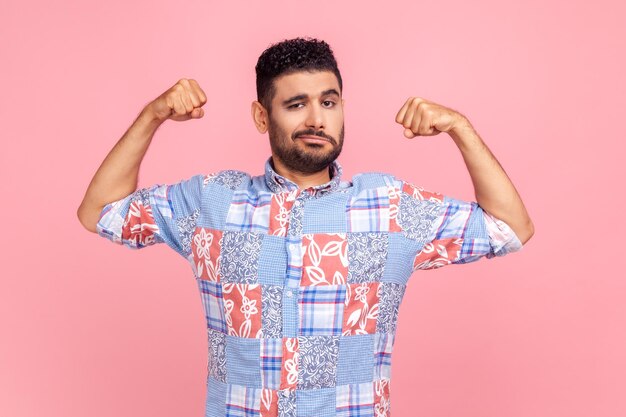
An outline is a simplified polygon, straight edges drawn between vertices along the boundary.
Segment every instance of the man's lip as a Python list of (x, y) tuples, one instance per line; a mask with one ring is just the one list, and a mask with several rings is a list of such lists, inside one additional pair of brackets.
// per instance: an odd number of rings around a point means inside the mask
[(327, 139), (322, 137), (310, 135), (300, 135), (302, 136), (298, 136), (298, 138), (305, 139), (318, 140), (320, 141), (331, 142)]

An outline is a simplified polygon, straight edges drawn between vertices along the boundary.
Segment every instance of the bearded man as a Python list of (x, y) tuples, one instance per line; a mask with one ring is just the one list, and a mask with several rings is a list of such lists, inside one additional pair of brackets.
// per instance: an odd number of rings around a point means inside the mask
[(184, 121), (203, 117), (207, 97), (194, 79), (182, 79), (147, 105), (102, 163), (89, 186), (77, 215), (85, 228), (113, 241), (135, 249), (164, 242), (189, 262), (198, 285), (207, 321), (209, 356), (206, 416), (387, 416), (390, 412), (391, 355), (394, 343), (398, 310), (412, 272), (503, 255), (519, 250), (534, 233), (533, 225), (512, 182), (464, 115), (420, 97), (409, 97), (395, 116), (408, 138), (446, 133), (459, 148), (473, 182), (477, 202), (466, 202), (426, 190), (386, 173), (363, 173), (344, 181), (338, 161), (344, 139), (344, 107), (342, 78), (328, 43), (311, 38), (297, 38), (273, 44), (260, 55), (256, 68), (257, 99), (251, 105), (252, 120), (260, 133), (268, 133), (272, 156), (266, 160), (262, 176), (231, 170), (197, 175), (175, 184), (136, 189), (140, 165), (157, 128), (167, 120)]

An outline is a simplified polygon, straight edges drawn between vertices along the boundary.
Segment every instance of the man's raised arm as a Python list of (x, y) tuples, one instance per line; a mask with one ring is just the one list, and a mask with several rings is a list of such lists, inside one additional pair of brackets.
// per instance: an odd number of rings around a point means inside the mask
[(106, 157), (90, 182), (82, 202), (77, 211), (78, 218), (83, 226), (88, 230), (95, 233), (100, 214), (105, 205), (125, 197), (134, 192), (137, 188), (139, 168), (154, 134), (160, 125), (166, 120), (184, 121), (203, 117), (204, 113), (202, 106), (206, 103), (207, 99), (203, 91), (194, 79), (181, 79), (173, 86), (147, 105)]
[(534, 235), (534, 226), (518, 193), (504, 170), (465, 116), (451, 109), (418, 97), (410, 97), (396, 116), (396, 122), (406, 127), (404, 133), (407, 138), (412, 138), (416, 136), (432, 136), (444, 132), (448, 133), (460, 150), (472, 180), (478, 205), (492, 215), (508, 224), (515, 233), (523, 245)]

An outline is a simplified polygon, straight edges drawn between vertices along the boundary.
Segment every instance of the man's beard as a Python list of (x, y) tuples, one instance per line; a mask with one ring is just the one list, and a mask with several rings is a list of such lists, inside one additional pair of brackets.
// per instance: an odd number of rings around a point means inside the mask
[[(322, 131), (317, 131), (310, 129), (295, 132), (291, 137), (275, 125), (270, 117), (268, 129), (270, 144), (273, 154), (291, 171), (303, 174), (310, 174), (319, 172), (327, 168), (340, 154), (342, 149), (344, 136), (344, 125), (342, 127), (338, 141), (333, 137)], [(302, 150), (295, 142), (297, 137), (306, 135), (317, 136), (327, 139), (333, 146), (332, 150), (326, 153), (317, 152), (309, 149)], [(305, 147), (317, 148), (321, 149), (323, 146), (309, 145)]]

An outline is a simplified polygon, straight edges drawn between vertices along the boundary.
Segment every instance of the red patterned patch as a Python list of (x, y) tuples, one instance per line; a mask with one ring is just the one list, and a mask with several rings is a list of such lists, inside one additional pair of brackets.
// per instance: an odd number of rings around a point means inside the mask
[(377, 417), (390, 417), (390, 380), (386, 379), (382, 379), (374, 381), (374, 415)]
[(276, 236), (286, 236), (289, 225), (289, 218), (295, 200), (299, 190), (294, 190), (294, 191), (276, 194), (272, 195), (270, 209), (269, 234)]
[(256, 338), (261, 337), (261, 286), (258, 284), (246, 284), (222, 283), (222, 291), (224, 303), (225, 317), (229, 335), (246, 338)]
[(210, 281), (220, 282), (219, 267), (221, 256), (221, 247), (222, 231), (198, 227), (193, 234), (191, 245), (194, 262), (196, 277)]
[(435, 202), (443, 202), (444, 198), (443, 194), (427, 191), (420, 187), (417, 187), (409, 183), (404, 182), (402, 191), (415, 198), (419, 200), (427, 200)]
[(342, 330), (342, 336), (366, 334), (371, 334), (375, 333), (379, 310), (379, 282), (369, 282), (371, 283), (351, 284), (346, 287), (346, 299), (344, 311)]
[(260, 417), (278, 417), (278, 394), (276, 390), (266, 389), (262, 389), (260, 405)]
[(154, 242), (154, 236), (159, 230), (153, 216), (151, 206), (144, 206), (141, 201), (133, 201), (130, 205), (129, 210), (122, 228), (122, 239), (132, 241), (138, 246), (146, 246)]
[(392, 232), (398, 232), (403, 231), (397, 222), (397, 217), (400, 201), (401, 191), (398, 187), (388, 186), (389, 208), (389, 220), (390, 218), (389, 231)]
[(302, 264), (303, 270), (301, 284), (303, 286), (328, 285), (338, 285), (345, 284), (348, 271), (348, 261), (347, 252), (348, 246), (345, 233), (338, 233), (336, 234), (309, 234), (303, 235), (302, 242), (303, 255)]
[(296, 389), (298, 378), (299, 345), (298, 338), (283, 338), (283, 347), (282, 352), (283, 352), (281, 368), (281, 376), (280, 389)]
[(414, 260), (413, 268), (414, 270), (435, 269), (449, 264), (458, 258), (463, 243), (463, 239), (459, 238), (449, 238), (445, 239), (434, 240), (423, 247), (422, 251), (417, 254)]

